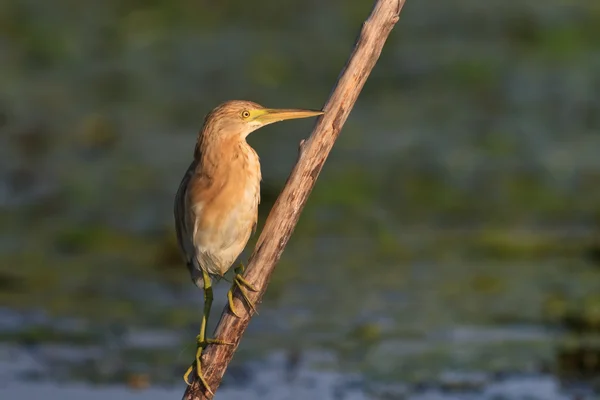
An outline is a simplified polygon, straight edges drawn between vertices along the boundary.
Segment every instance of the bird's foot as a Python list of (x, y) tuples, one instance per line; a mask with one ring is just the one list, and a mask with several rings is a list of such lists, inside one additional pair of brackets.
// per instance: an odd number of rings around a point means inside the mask
[(191, 385), (190, 377), (195, 369), (195, 373), (198, 378), (209, 393), (214, 396), (214, 393), (211, 389), (204, 377), (202, 370), (202, 363), (201, 358), (203, 350), (210, 344), (225, 345), (234, 345), (232, 343), (217, 339), (204, 339), (199, 335), (197, 338), (197, 349), (194, 363), (192, 363), (185, 373), (183, 378), (187, 385)]
[(254, 313), (258, 314), (254, 304), (248, 297), (246, 293), (246, 289), (255, 292), (259, 291), (256, 287), (244, 279), (242, 275), (245, 269), (244, 264), (239, 264), (241, 265), (234, 270), (235, 274), (232, 287), (229, 290), (227, 295), (229, 307), (231, 311), (235, 316), (239, 318), (240, 316), (236, 311), (233, 301), (233, 291), (235, 287), (238, 287), (245, 301)]

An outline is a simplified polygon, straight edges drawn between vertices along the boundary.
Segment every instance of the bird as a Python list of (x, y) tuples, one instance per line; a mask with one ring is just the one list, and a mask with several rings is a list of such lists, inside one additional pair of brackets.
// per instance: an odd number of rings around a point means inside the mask
[[(233, 345), (225, 341), (206, 338), (207, 325), (213, 300), (212, 279), (220, 279), (230, 269), (245, 247), (249, 239), (256, 229), (260, 196), (261, 169), (258, 155), (246, 141), (247, 136), (257, 129), (276, 122), (292, 119), (312, 117), (322, 115), (323, 111), (300, 109), (280, 109), (266, 108), (254, 102), (242, 100), (230, 100), (219, 105), (206, 115), (203, 126), (198, 134), (192, 161), (179, 184), (174, 203), (174, 217), (178, 245), (194, 284), (204, 291), (204, 306), (199, 335), (196, 339), (197, 348), (195, 360), (183, 376), (189, 386), (188, 379), (195, 368), (196, 374), (206, 389), (213, 394), (202, 373), (201, 353), (209, 344)], [(254, 306), (247, 296), (246, 290), (257, 291), (255, 287), (243, 278), (244, 267), (242, 263), (234, 271), (233, 283), (227, 294), (229, 308), (234, 315), (240, 317), (233, 304), (233, 289), (237, 286), (249, 307), (255, 312)]]

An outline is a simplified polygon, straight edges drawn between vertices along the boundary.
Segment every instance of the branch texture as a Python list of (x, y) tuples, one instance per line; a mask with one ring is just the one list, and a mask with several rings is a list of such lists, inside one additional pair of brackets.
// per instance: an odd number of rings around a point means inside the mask
[[(380, 55), (386, 40), (397, 21), (405, 0), (377, 0), (369, 17), (364, 23), (351, 55), (340, 75), (336, 85), (323, 109), (325, 113), (317, 122), (311, 136), (301, 144), (299, 158), (269, 215), (247, 267), (245, 279), (257, 288), (258, 292), (247, 291), (249, 299), (256, 304), (260, 302), (267, 288), (270, 277), (296, 225), (302, 210), (314, 186), (325, 161), (365, 83)], [(246, 310), (239, 319), (231, 313), (226, 305), (216, 330), (215, 338), (235, 344), (233, 346), (221, 345), (212, 345), (205, 350), (203, 356), (203, 369), (204, 375), (212, 390), (216, 391), (229, 364), (250, 321), (251, 312), (240, 298), (240, 292), (235, 291), (235, 307), (239, 310)], [(200, 400), (213, 398), (211, 394), (195, 379), (184, 395), (184, 400)]]

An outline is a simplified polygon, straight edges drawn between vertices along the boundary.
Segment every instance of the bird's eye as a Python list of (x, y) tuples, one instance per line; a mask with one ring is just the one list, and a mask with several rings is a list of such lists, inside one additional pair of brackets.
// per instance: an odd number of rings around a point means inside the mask
[(243, 110), (241, 114), (242, 118), (244, 118), (245, 119), (250, 117), (250, 112), (246, 110)]

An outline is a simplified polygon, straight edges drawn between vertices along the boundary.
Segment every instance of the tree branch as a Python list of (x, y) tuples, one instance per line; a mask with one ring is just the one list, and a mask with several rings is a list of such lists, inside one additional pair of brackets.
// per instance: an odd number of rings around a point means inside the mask
[[(318, 120), (310, 137), (301, 143), (299, 158), (280, 195), (272, 208), (248, 265), (244, 278), (257, 288), (258, 292), (247, 292), (249, 299), (258, 304), (266, 291), (270, 277), (295, 227), (304, 206), (328, 155), (381, 52), (385, 42), (398, 19), (405, 0), (377, 0), (370, 16), (364, 23), (351, 55), (340, 75), (336, 85), (323, 109), (326, 113)], [(226, 370), (249, 323), (251, 316), (246, 304), (240, 299), (240, 293), (236, 290), (234, 303), (238, 310), (245, 309), (240, 318), (235, 317), (226, 305), (217, 328), (215, 337), (234, 344), (233, 346), (223, 345), (211, 345), (205, 351), (203, 357), (204, 375), (212, 390), (216, 391)], [(212, 395), (195, 379), (185, 392), (184, 399), (189, 400), (211, 399)]]

